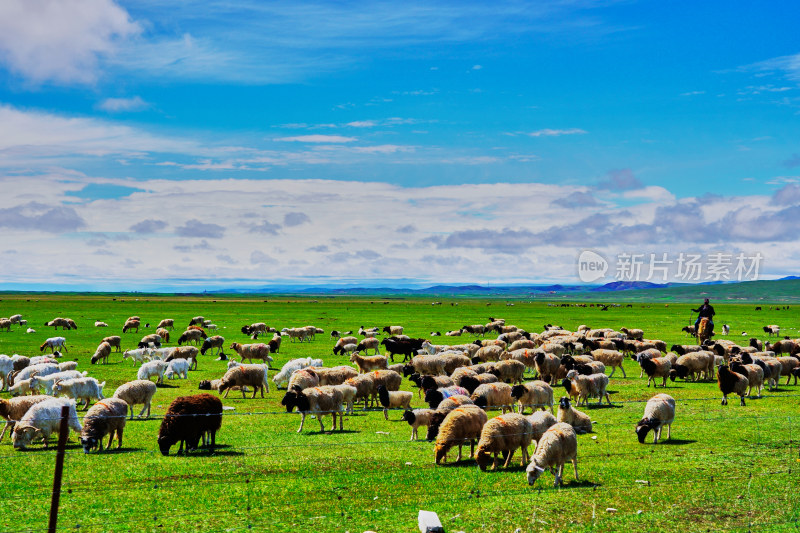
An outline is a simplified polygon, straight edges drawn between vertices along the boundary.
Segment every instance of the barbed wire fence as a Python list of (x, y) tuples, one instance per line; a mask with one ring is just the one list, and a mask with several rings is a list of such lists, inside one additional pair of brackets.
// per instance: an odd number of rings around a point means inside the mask
[[(389, 465), (377, 460), (372, 467), (361, 463), (350, 469), (343, 460), (338, 469), (287, 468), (272, 464), (255, 474), (208, 473), (179, 476), (164, 474), (102, 482), (70, 481), (70, 471), (81, 468), (74, 456), (83, 455), (82, 450), (68, 449), (59, 525), (62, 530), (90, 531), (132, 529), (156, 530), (175, 526), (174, 510), (158, 505), (148, 508), (116, 508), (107, 513), (81, 513), (86, 502), (113, 497), (113, 501), (164, 502), (198, 493), (243, 492), (246, 499), (235, 506), (220, 508), (207, 499), (179, 512), (179, 521), (188, 531), (214, 520), (227, 523), (226, 531), (261, 529), (277, 521), (309, 529), (346, 529), (353, 526), (353, 516), (359, 521), (391, 523), (398, 513), (432, 506), (453, 510), (483, 500), (481, 507), (506, 501), (547, 502), (549, 497), (567, 497), (578, 502), (599, 494), (613, 494), (616, 501), (663, 500), (665, 492), (676, 490), (687, 483), (685, 477), (670, 475), (670, 470), (688, 468), (696, 470), (690, 481), (718, 499), (710, 507), (717, 510), (720, 498), (737, 512), (725, 518), (725, 529), (747, 531), (800, 527), (800, 514), (793, 503), (800, 460), (798, 424), (800, 416), (765, 415), (735, 411), (736, 423), (742, 433), (715, 447), (697, 446), (670, 454), (669, 447), (638, 445), (629, 423), (597, 423), (593, 436), (580, 438), (578, 460), (584, 467), (580, 482), (571, 481), (571, 465), (565, 465), (565, 486), (556, 490), (544, 476), (533, 488), (527, 486), (523, 466), (510, 467), (515, 482), (510, 487), (507, 478), (480, 471), (473, 460), (464, 460), (456, 466), (458, 473), (474, 470), (474, 474), (459, 474), (459, 490), (414, 493), (408, 485), (391, 479), (427, 478), (444, 466), (433, 465), (432, 453), (425, 453), (426, 463)], [(360, 437), (336, 443), (266, 443), (241, 446), (223, 446), (215, 452), (203, 451), (198, 455), (231, 454), (304, 458), (313, 463), (320, 449), (330, 454), (318, 466), (331, 467), (326, 461), (362, 456), (376, 447), (393, 447), (418, 459), (420, 446), (431, 451), (432, 445), (384, 435), (371, 437)], [(3, 502), (15, 509), (45, 509), (53, 493), (41, 471), (31, 478), (30, 489), (19, 493), (4, 492)], [(682, 443), (694, 443), (692, 427), (731, 421), (731, 414), (681, 414), (675, 419)], [(0, 469), (23, 468), (28, 458), (37, 462), (54, 462), (57, 451), (49, 450), (28, 454), (11, 450), (0, 455)], [(296, 413), (266, 410), (247, 413), (223, 411), (223, 428), (245, 418), (297, 417)], [(273, 500), (263, 497), (288, 484), (303, 485), (308, 484), (298, 501)], [(113, 451), (126, 457), (126, 462), (148, 466), (148, 457), (160, 454), (158, 448)], [(375, 480), (374, 494), (361, 494), (348, 484), (348, 476)], [(768, 485), (770, 501), (784, 502), (782, 514), (762, 510)], [(594, 504), (589, 522), (601, 523), (611, 512)], [(633, 476), (608, 463), (621, 458), (637, 472)], [(710, 473), (704, 465), (712, 459), (729, 467)], [(631, 439), (622, 443), (613, 440), (620, 430), (631, 432)], [(678, 403), (719, 402), (712, 398), (679, 399)], [(543, 505), (541, 516), (553, 517)], [(383, 409), (367, 409), (356, 413), (379, 412)], [(614, 403), (646, 403), (644, 399)], [(15, 517), (14, 510), (4, 516)]]

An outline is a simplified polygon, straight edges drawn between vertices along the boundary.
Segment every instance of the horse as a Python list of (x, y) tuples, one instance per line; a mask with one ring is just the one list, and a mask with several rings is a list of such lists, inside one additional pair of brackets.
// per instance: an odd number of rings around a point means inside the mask
[(697, 332), (697, 338), (698, 344), (702, 346), (706, 340), (708, 340), (712, 336), (710, 319), (705, 317), (700, 320), (698, 325)]

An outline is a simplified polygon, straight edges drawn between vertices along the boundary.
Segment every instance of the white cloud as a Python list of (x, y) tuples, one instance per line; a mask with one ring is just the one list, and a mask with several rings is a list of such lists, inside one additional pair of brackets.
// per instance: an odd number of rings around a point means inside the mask
[(112, 55), (118, 48), (119, 43), (139, 33), (141, 29), (137, 23), (133, 22), (126, 11), (111, 0), (3, 0), (0, 4), (0, 60), (12, 71), (35, 83), (47, 82), (68, 83), (93, 83), (98, 75), (98, 63), (101, 58)]
[(482, 65), (476, 64), (477, 65), (473, 65), (472, 70), (481, 70), (483, 68)]
[(274, 141), (289, 142), (320, 143), (347, 143), (357, 141), (358, 139), (354, 137), (349, 137), (334, 135), (301, 135), (303, 136), (298, 136), (275, 138)]
[(130, 98), (108, 98), (100, 102), (97, 107), (102, 110), (112, 113), (125, 112), (140, 111), (148, 108), (149, 104), (140, 97), (138, 95)]
[(531, 137), (554, 136), (573, 135), (580, 134), (584, 134), (589, 133), (583, 129), (575, 128), (570, 128), (568, 129), (543, 129), (531, 132), (522, 132), (522, 134), (527, 135)]
[(355, 121), (347, 123), (346, 126), (353, 127), (359, 127), (364, 128), (375, 127), (378, 123), (372, 120), (365, 120), (363, 121)]

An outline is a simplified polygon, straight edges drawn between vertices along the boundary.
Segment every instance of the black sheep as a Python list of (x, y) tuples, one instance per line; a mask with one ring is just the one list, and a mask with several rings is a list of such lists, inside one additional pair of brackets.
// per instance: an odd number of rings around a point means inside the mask
[(722, 405), (727, 405), (727, 395), (733, 393), (739, 394), (741, 400), (741, 405), (745, 407), (745, 401), (744, 396), (747, 390), (749, 383), (747, 377), (730, 370), (727, 365), (722, 365), (718, 371), (718, 382), (719, 388), (723, 395)]
[(172, 445), (180, 441), (179, 454), (183, 453), (183, 447), (185, 441), (187, 453), (197, 449), (200, 440), (205, 434), (209, 434), (209, 440), (210, 450), (214, 449), (216, 432), (220, 429), (222, 421), (222, 403), (219, 398), (207, 393), (196, 394), (198, 395), (178, 397), (170, 404), (160, 427), (158, 438), (158, 444), (162, 455), (167, 456)]
[(428, 426), (426, 437), (427, 441), (433, 441), (437, 438), (440, 427), (443, 421), (446, 416), (446, 413), (435, 412), (431, 416), (430, 422)]

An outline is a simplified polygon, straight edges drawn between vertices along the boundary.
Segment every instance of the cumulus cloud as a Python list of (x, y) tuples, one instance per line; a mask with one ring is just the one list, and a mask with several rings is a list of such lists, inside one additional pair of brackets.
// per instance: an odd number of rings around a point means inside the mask
[(787, 184), (773, 194), (772, 201), (777, 205), (785, 205), (800, 204), (800, 185), (794, 184)]
[(19, 231), (32, 230), (37, 230), (49, 233), (63, 233), (77, 230), (86, 226), (86, 222), (72, 207), (60, 206), (51, 206), (36, 202), (32, 202), (8, 208), (0, 209), (0, 227), (12, 228)]
[(50, 81), (61, 83), (92, 83), (97, 79), (99, 59), (114, 53), (118, 43), (140, 33), (141, 27), (133, 21), (126, 11), (111, 0), (4, 0), (0, 6), (0, 59), (9, 70), (35, 83)]
[(275, 141), (288, 142), (321, 143), (347, 143), (356, 141), (358, 138), (335, 135), (307, 135), (284, 137), (274, 139)]
[(260, 224), (251, 226), (251, 232), (258, 233), (268, 234), (273, 235), (278, 235), (278, 230), (281, 230), (281, 225), (272, 223), (264, 219)]
[(318, 252), (322, 253), (330, 251), (329, 250), (328, 246), (324, 245), (316, 245), (318, 246), (311, 247), (306, 249), (306, 251), (311, 252)]
[(554, 207), (562, 207), (572, 209), (577, 208), (598, 206), (599, 204), (594, 194), (584, 191), (577, 191), (569, 195), (555, 200), (550, 205)]
[(396, 230), (398, 233), (407, 234), (413, 233), (417, 231), (417, 228), (412, 224), (408, 225), (407, 225), (400, 227), (399, 226)]
[(542, 137), (561, 136), (568, 135), (587, 134), (588, 132), (582, 129), (578, 128), (569, 128), (567, 129), (543, 129), (531, 132), (523, 133), (526, 135), (533, 137)]
[(279, 262), (261, 251), (256, 250), (251, 253), (250, 258), (250, 263), (256, 265), (272, 264), (276, 264)]
[(225, 232), (225, 227), (211, 223), (204, 223), (197, 219), (191, 219), (182, 226), (176, 228), (176, 232), (179, 236), (186, 237), (201, 237), (218, 239), (223, 237)]
[(305, 213), (299, 212), (291, 212), (284, 215), (283, 225), (287, 227), (293, 227), (312, 222), (311, 220)]
[(612, 191), (622, 191), (642, 188), (643, 186), (642, 182), (634, 175), (631, 169), (626, 168), (624, 169), (618, 169), (609, 171), (606, 177), (606, 179), (598, 183), (597, 188)]
[(141, 234), (149, 234), (154, 233), (163, 229), (167, 227), (167, 223), (162, 220), (154, 219), (147, 219), (130, 226), (130, 231)]

